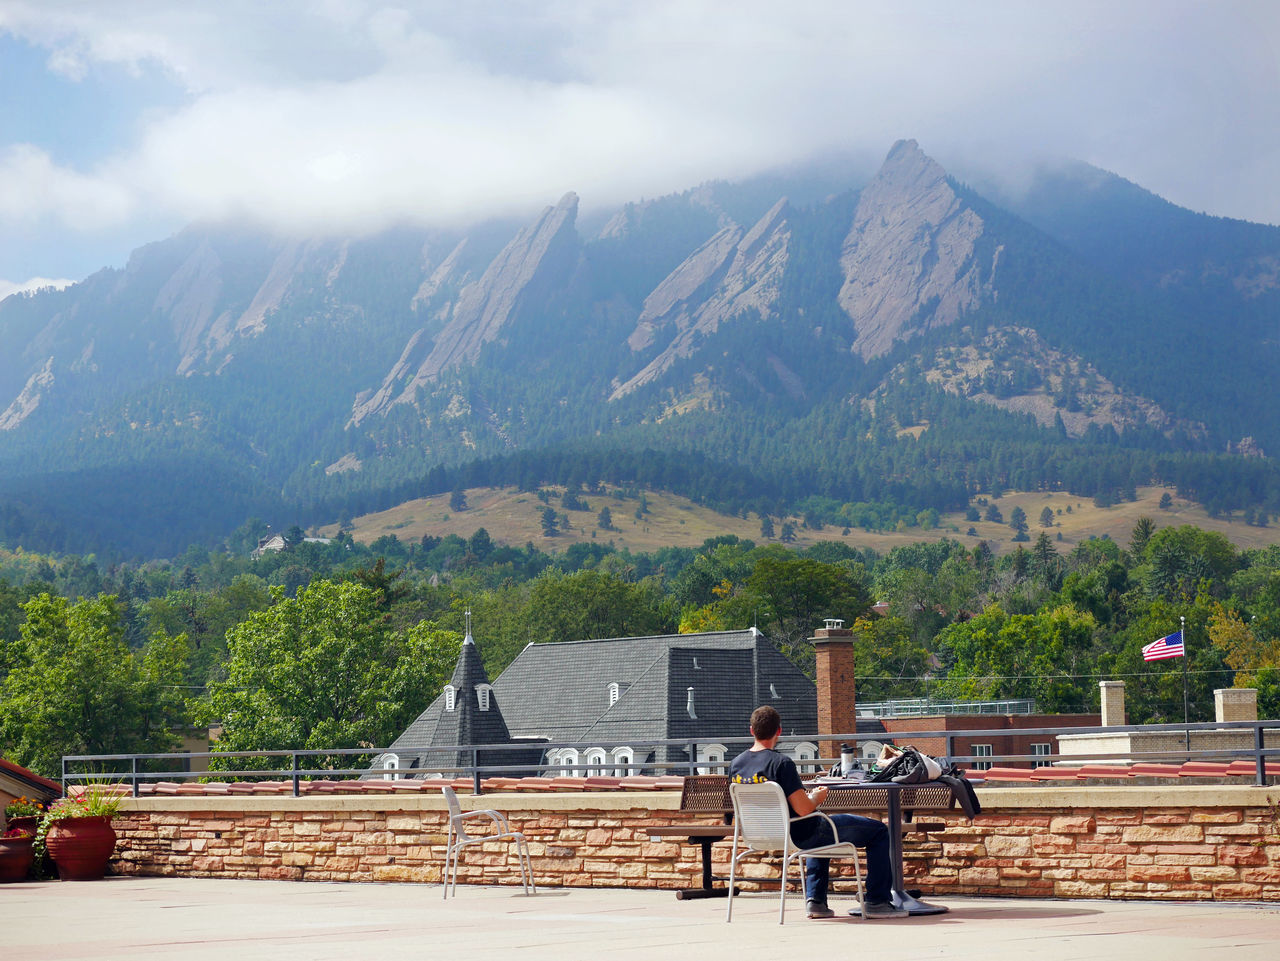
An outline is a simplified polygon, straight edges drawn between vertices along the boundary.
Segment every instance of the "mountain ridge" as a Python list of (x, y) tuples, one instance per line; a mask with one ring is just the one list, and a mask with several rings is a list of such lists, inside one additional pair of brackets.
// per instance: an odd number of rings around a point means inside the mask
[[(1265, 399), (1280, 386), (1280, 356), (1267, 263), (1280, 263), (1280, 228), (1228, 225), (1165, 206), (1106, 177), (1090, 216), (1130, 238), (1123, 244), (1073, 211), (1085, 188), (1053, 180), (1007, 209), (955, 179), (912, 140), (901, 140), (870, 179), (831, 194), (823, 177), (715, 184), (621, 208), (590, 236), (578, 231), (578, 195), (569, 193), (524, 225), (489, 224), (448, 232), (405, 229), (367, 238), (288, 240), (197, 226), (137, 251), (123, 271), (105, 270), (68, 289), (0, 301), (0, 488), (18, 519), (0, 523), (0, 541), (56, 515), (69, 543), (104, 526), (73, 503), (51, 502), (59, 475), (85, 479), (107, 464), (143, 472), (216, 457), (229, 491), (173, 491), (174, 503), (196, 511), (202, 498), (282, 508), (314, 524), (486, 471), (523, 473), (531, 485), (574, 476), (592, 484), (624, 462), (709, 501), (777, 511), (805, 493), (858, 501), (887, 497), (938, 509), (1012, 476), (1005, 462), (1018, 459), (1020, 480), (1114, 498), (1143, 483), (1168, 482), (1225, 510), (1246, 506), (1280, 512), (1280, 480), (1269, 457), (1250, 467), (1227, 451), (1265, 452), (1280, 444), (1280, 422)], [(1144, 210), (1177, 236), (1128, 255), (1133, 271), (1115, 271), (1115, 250), (1137, 243)], [(149, 509), (126, 489), (82, 498), (137, 520)], [(739, 483), (736, 458), (766, 458), (752, 484)], [(897, 431), (928, 413), (929, 430), (904, 439)]]

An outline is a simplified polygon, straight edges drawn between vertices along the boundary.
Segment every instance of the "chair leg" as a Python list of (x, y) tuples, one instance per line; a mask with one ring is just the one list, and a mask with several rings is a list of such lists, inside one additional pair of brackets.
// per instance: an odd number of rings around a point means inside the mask
[(520, 862), (522, 881), (526, 895), (536, 894), (536, 886), (533, 875), (531, 858), (526, 839), (521, 838), (517, 846), (518, 859)]
[(453, 852), (452, 873), (450, 885), (450, 895), (456, 898), (456, 887), (459, 868), (459, 863), (462, 846), (461, 844), (456, 844)]
[(453, 835), (452, 826), (451, 824), (447, 836), (446, 855), (442, 877), (442, 898), (447, 900), (449, 892), (449, 871), (450, 861), (453, 850)]
[(732, 909), (734, 900), (736, 867), (737, 859), (736, 838), (735, 843), (731, 852), (731, 863), (726, 896), (727, 907), (726, 918), (726, 923), (731, 922)]
[[(783, 926), (785, 919), (785, 906), (790, 864), (792, 859), (788, 857), (784, 853), (780, 882), (779, 924)], [(803, 855), (796, 859), (803, 865)]]
[(866, 920), (865, 911), (865, 906), (866, 902), (864, 881), (861, 864), (861, 856), (857, 855), (854, 859), (855, 863), (855, 873), (859, 903), (864, 909), (860, 915), (860, 920)]

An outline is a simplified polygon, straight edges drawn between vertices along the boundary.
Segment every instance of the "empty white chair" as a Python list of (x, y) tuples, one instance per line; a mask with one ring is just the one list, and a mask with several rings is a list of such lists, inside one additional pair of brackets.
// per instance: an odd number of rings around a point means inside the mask
[[(521, 872), (521, 879), (526, 894), (536, 893), (527, 842), (524, 834), (512, 830), (504, 814), (495, 810), (479, 810), (463, 812), (456, 794), (451, 787), (445, 786), (442, 791), (449, 807), (448, 836), (444, 874), (444, 898), (448, 897), (452, 885), (455, 896), (459, 854), (468, 845), (502, 841), (513, 842), (516, 846)], [(492, 824), (493, 832), (477, 835), (468, 834), (466, 822), (474, 819), (485, 819)]]
[(784, 924), (787, 884), (790, 865), (794, 860), (801, 863), (801, 887), (803, 891), (803, 860), (810, 857), (853, 858), (859, 903), (865, 899), (858, 848), (851, 843), (841, 842), (810, 848), (797, 848), (791, 840), (790, 827), (795, 822), (816, 818), (827, 820), (833, 838), (838, 837), (834, 822), (820, 811), (803, 817), (792, 818), (786, 798), (780, 785), (774, 782), (758, 783), (730, 783), (729, 788), (734, 814), (734, 829), (728, 890), (726, 922), (731, 921), (736, 868), (740, 858), (751, 854), (781, 857), (779, 923)]

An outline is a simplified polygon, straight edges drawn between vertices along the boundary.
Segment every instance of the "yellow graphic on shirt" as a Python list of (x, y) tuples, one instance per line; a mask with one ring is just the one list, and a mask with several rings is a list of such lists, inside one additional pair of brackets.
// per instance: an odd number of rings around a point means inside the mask
[(751, 783), (756, 784), (763, 783), (767, 783), (769, 779), (762, 774), (758, 773), (745, 778), (742, 774), (734, 774), (731, 780), (735, 783)]

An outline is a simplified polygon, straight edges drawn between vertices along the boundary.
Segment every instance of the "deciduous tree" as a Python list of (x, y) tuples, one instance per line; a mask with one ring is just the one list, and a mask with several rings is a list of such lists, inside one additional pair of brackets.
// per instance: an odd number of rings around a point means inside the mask
[(425, 621), (401, 633), (390, 629), (377, 591), (358, 583), (315, 581), (292, 599), (276, 588), (273, 607), (253, 615), (228, 633), (227, 680), (215, 684), (200, 708), (203, 718), (224, 724), (218, 749), (228, 751), (345, 748), (387, 745), (437, 694), (455, 664), (460, 638)]
[(0, 684), (0, 749), (10, 758), (50, 777), (60, 775), (63, 755), (159, 752), (176, 745), (175, 732), (187, 723), (181, 684), (182, 664), (187, 652), (186, 637), (157, 632), (142, 650), (133, 653), (126, 644), (121, 614), (115, 596), (107, 595), (73, 602), (44, 593), (24, 604), (25, 617), (19, 641), (9, 643), (5, 658), (11, 669)]

